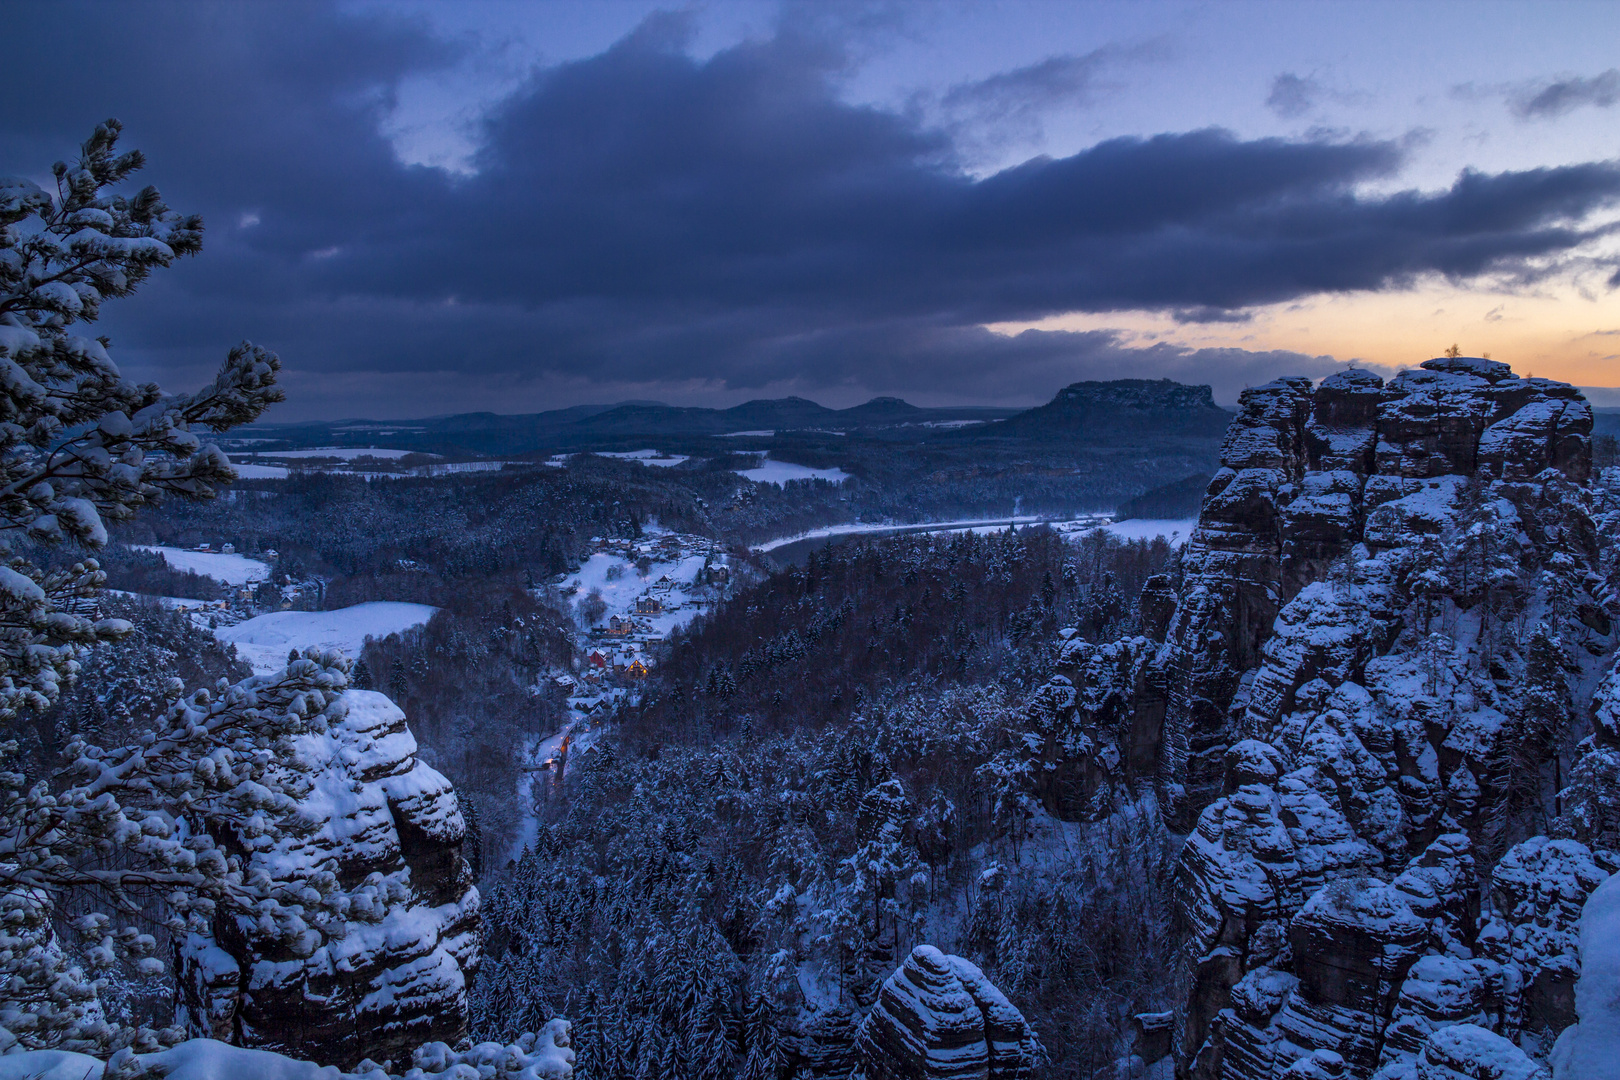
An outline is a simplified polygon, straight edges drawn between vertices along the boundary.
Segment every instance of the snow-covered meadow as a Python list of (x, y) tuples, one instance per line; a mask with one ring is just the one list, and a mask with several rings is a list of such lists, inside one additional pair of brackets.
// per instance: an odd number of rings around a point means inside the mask
[(737, 471), (740, 475), (754, 482), (774, 484), (780, 487), (790, 481), (801, 480), (824, 480), (839, 485), (849, 478), (849, 474), (837, 467), (821, 469), (765, 458), (759, 467)]
[(1100, 526), (1103, 530), (1121, 540), (1125, 541), (1142, 539), (1149, 540), (1162, 536), (1174, 546), (1188, 540), (1197, 524), (1197, 518), (1183, 519), (1131, 519)]
[[(606, 605), (604, 620), (616, 615), (623, 616), (631, 613), (635, 600), (666, 575), (677, 586), (692, 586), (705, 561), (702, 555), (688, 555), (674, 561), (654, 562), (644, 578), (633, 563), (620, 554), (599, 551), (589, 557), (563, 584), (564, 589), (577, 588), (576, 600), (598, 591)], [(697, 613), (694, 605), (684, 603), (679, 611), (637, 617), (649, 624), (655, 633), (665, 636), (676, 627), (683, 625)], [(681, 601), (685, 595), (678, 592), (668, 600)]]
[(133, 549), (160, 554), (170, 567), (181, 572), (192, 572), (213, 578), (228, 585), (238, 586), (264, 580), (270, 576), (272, 570), (268, 564), (238, 554), (196, 551), (173, 547), (152, 545), (130, 545)]
[(663, 454), (656, 450), (648, 449), (646, 450), (619, 452), (596, 452), (596, 456), (617, 458), (623, 460), (633, 460), (645, 465), (660, 467), (671, 467), (689, 460), (689, 456), (683, 455)]
[(290, 475), (287, 467), (240, 462), (233, 460), (232, 465), (234, 470), (240, 479), (285, 479)]
[(330, 611), (282, 611), (263, 614), (234, 625), (218, 627), (214, 632), (219, 641), (236, 646), (239, 656), (251, 666), (256, 674), (267, 674), (284, 668), (290, 649), (336, 649), (356, 657), (368, 637), (381, 638), (426, 622), (437, 609), (425, 604), (377, 601)]
[[(635, 451), (595, 451), (587, 452), (592, 456), (603, 457), (636, 462), (644, 465), (665, 468), (674, 466), (690, 460), (690, 456), (663, 453), (655, 449), (644, 449)], [(553, 467), (564, 467), (575, 454), (558, 453), (545, 460), (543, 464)]]

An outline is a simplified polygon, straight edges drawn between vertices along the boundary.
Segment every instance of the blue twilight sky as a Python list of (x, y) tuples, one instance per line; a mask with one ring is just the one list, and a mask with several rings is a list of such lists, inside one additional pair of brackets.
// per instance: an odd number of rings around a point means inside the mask
[(892, 393), (920, 403), (1036, 403), (1074, 379), (1161, 376), (1214, 384), (1219, 400), (1281, 372), (1321, 374), (1352, 361), (1394, 369), (1457, 343), (1531, 371), (1591, 386), (1620, 386), (1620, 5), (1609, 3), (653, 3), (40, 3), (6, 0), (7, 31), (26, 46), (0, 73), (0, 172), (43, 178), (105, 116), (119, 116), (171, 204), (207, 217), (206, 249), (104, 316), (125, 369), (179, 388), (201, 378), (244, 335), (283, 354), (291, 393), (282, 418), (528, 411), (627, 397), (712, 405), (796, 392), (837, 406)]

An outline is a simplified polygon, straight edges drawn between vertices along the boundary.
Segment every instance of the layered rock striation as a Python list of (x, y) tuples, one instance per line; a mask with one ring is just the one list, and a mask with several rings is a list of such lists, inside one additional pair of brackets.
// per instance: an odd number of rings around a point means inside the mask
[(877, 1002), (860, 1027), (856, 1046), (865, 1080), (1028, 1080), (1035, 1075), (1043, 1054), (1032, 1030), (1016, 1007), (970, 962), (925, 945), (916, 947), (902, 966), (884, 983)]
[(285, 768), (298, 772), (308, 787), (296, 829), (260, 827), (266, 823), (227, 821), (210, 823), (253, 878), (262, 876), (289, 903), (308, 896), (296, 927), (265, 913), (219, 910), (210, 935), (192, 935), (179, 948), (180, 1015), (194, 1035), (311, 1060), (354, 1066), (362, 1057), (407, 1062), (413, 1049), (429, 1042), (457, 1043), (467, 1035), (467, 982), (479, 959), (479, 896), (461, 848), (467, 831), (450, 781), (419, 760), (404, 714), (380, 692), (348, 690), (342, 722), (295, 737)]

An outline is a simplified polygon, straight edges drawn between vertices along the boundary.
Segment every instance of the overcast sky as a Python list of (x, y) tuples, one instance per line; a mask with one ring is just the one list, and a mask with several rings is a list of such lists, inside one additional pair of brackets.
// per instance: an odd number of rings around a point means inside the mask
[(1620, 385), (1620, 3), (1149, 3), (580, 3), (2, 3), (8, 62), (0, 68), (0, 171), (44, 180), (102, 118), (117, 116), (171, 205), (206, 216), (205, 250), (104, 311), (103, 325), (126, 372), (180, 389), (205, 379), (231, 344), (245, 337), (282, 354), (290, 393), (279, 419), (528, 411), (629, 398), (716, 405), (795, 393), (840, 406), (891, 393), (922, 404), (1031, 404), (1078, 378), (1165, 377), (1212, 384), (1220, 401), (1276, 374), (1417, 363), (1451, 344), (1582, 386)]

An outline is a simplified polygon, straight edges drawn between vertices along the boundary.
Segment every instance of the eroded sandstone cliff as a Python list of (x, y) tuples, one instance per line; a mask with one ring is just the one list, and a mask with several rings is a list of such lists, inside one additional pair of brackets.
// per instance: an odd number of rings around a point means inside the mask
[(1176, 884), (1187, 935), (1176, 1054), (1181, 1075), (1244, 1080), (1290, 1075), (1401, 1078), (1469, 1072), (1468, 1055), (1490, 1054), (1500, 1075), (1534, 1075), (1558, 1034), (1574, 1020), (1580, 910), (1614, 869), (1620, 759), (1613, 730), (1620, 685), (1599, 684), (1615, 653), (1614, 507), (1590, 475), (1591, 410), (1576, 390), (1485, 359), (1439, 358), (1389, 380), (1352, 369), (1320, 382), (1291, 377), (1246, 391), (1178, 570), (1143, 595), (1144, 637), (1103, 644), (1067, 640), (1055, 676), (1033, 707), (1041, 796), (1058, 817), (1094, 819), (1151, 790), (1171, 828), (1187, 833)]
[(320, 875), (331, 875), (339, 888), (325, 893), (340, 910), (314, 911), (320, 891), (308, 890), (312, 909), (303, 913), (307, 928), (291, 935), (271, 917), (220, 911), (210, 936), (192, 936), (178, 948), (182, 1017), (196, 1035), (326, 1063), (353, 1065), (366, 1057), (405, 1063), (415, 1048), (430, 1042), (456, 1043), (467, 1035), (467, 982), (478, 960), (478, 893), (461, 849), (466, 827), (450, 782), (420, 760), (404, 715), (384, 694), (349, 689), (343, 723), (296, 737), (291, 762), (313, 785), (301, 808), (299, 830), (261, 830), (252, 822), (218, 822), (249, 872), (292, 890)]

